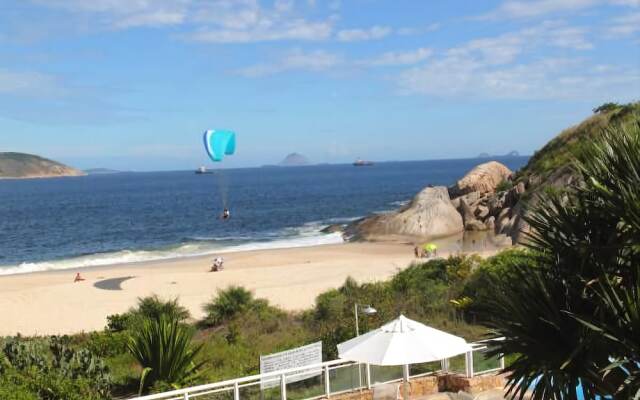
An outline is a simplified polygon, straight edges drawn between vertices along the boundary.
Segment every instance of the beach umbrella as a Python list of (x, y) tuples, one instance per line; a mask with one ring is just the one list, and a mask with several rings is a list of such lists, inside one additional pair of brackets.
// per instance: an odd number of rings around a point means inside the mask
[(423, 246), (424, 250), (428, 251), (432, 251), (431, 252), (437, 249), (437, 245), (436, 245), (433, 243), (428, 243)]
[[(402, 365), (404, 381), (408, 382), (408, 364), (422, 363), (441, 360), (471, 351), (472, 347), (462, 338), (428, 326), (400, 315), (398, 318), (377, 329), (342, 343), (338, 344), (339, 359), (384, 366)], [(405, 400), (407, 389), (405, 384)]]

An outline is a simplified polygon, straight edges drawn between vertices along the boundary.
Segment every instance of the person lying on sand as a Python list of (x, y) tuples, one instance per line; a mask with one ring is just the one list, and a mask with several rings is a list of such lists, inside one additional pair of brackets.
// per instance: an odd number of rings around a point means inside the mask
[(82, 277), (81, 277), (80, 273), (77, 273), (74, 279), (74, 283), (77, 282), (83, 281), (86, 279)]

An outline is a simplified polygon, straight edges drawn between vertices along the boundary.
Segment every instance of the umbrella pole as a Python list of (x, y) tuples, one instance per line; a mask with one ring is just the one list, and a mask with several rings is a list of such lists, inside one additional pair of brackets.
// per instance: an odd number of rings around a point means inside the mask
[(403, 364), (403, 400), (409, 400), (409, 365), (405, 364), (404, 366)]

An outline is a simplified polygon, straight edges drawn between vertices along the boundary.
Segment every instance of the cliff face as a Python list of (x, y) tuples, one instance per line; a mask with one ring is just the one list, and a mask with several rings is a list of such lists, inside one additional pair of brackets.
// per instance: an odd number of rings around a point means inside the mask
[(76, 169), (51, 160), (34, 155), (19, 153), (4, 152), (6, 153), (0, 153), (0, 178), (12, 178), (16, 179), (37, 178), (72, 176), (81, 176), (86, 174)]

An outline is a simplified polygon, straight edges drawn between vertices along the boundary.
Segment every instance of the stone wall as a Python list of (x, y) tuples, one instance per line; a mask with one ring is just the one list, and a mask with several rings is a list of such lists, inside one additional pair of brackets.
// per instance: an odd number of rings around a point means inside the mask
[[(440, 375), (433, 375), (411, 379), (409, 383), (410, 391), (410, 398), (419, 398), (441, 392), (454, 392), (463, 391), (474, 395), (479, 393), (498, 389), (502, 391), (506, 382), (504, 375), (485, 375), (468, 378), (463, 375), (451, 374), (444, 374)], [(373, 390), (367, 389), (341, 394), (331, 396), (331, 400), (373, 400)], [(399, 393), (401, 399), (403, 394), (400, 382), (394, 382), (387, 385), (384, 389), (389, 392), (387, 397), (390, 399), (395, 399), (395, 393)]]
[(497, 389), (504, 389), (506, 382), (504, 375), (485, 375), (468, 378), (463, 375), (447, 374), (439, 377), (439, 391), (445, 391), (457, 393), (459, 391), (463, 391), (471, 394), (475, 394), (486, 391)]
[[(439, 377), (435, 376), (424, 376), (426, 377), (413, 378), (409, 381), (410, 395), (411, 398), (419, 397), (436, 393), (438, 392), (438, 385)], [(365, 389), (331, 396), (331, 400), (373, 400), (373, 389)], [(402, 396), (402, 382), (389, 383), (394, 389), (390, 391), (390, 397), (395, 398), (394, 394), (399, 392), (401, 398)]]

